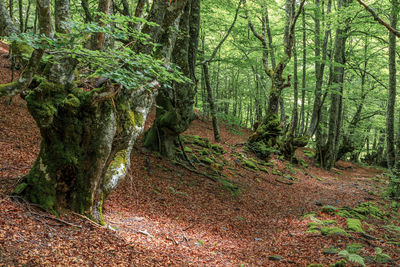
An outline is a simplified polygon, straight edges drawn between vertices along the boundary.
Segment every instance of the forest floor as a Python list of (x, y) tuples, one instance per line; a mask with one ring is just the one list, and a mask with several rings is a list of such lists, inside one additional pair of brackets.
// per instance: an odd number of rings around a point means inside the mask
[[(367, 266), (400, 266), (400, 245), (399, 208), (398, 203), (387, 201), (383, 196), (383, 191), (388, 182), (383, 170), (341, 161), (329, 172), (315, 166), (312, 149), (303, 149), (296, 152), (301, 164), (295, 165), (274, 156), (267, 161), (261, 161), (246, 151), (243, 145), (250, 132), (227, 124), (221, 126), (222, 147), (214, 145), (211, 123), (196, 120), (183, 137), (184, 149), (196, 168), (177, 162), (169, 161), (143, 149), (139, 141), (132, 154), (129, 176), (104, 203), (104, 218), (108, 227), (102, 227), (74, 213), (67, 213), (58, 218), (45, 213), (36, 207), (10, 195), (21, 177), (28, 173), (39, 151), (40, 134), (22, 99), (16, 96), (9, 106), (8, 99), (0, 98), (0, 266), (39, 266), (43, 265), (78, 266), (304, 266), (313, 263), (319, 263), (328, 266), (345, 257), (360, 261), (355, 255), (360, 255)], [(6, 53), (6, 47), (0, 43), (0, 83), (8, 82), (10, 77), (9, 62), (2, 54)], [(360, 218), (361, 230), (352, 221), (344, 217)], [(154, 118), (154, 111), (148, 118), (146, 124), (147, 129)]]

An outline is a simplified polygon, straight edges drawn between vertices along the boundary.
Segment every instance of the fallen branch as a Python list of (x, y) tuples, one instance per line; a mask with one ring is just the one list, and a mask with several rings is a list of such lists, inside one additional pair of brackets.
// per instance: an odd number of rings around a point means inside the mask
[(289, 185), (293, 185), (295, 183), (291, 182), (285, 182), (278, 179), (275, 179), (275, 181), (283, 184)]
[(95, 226), (99, 228), (103, 228), (103, 226), (91, 220), (87, 217), (78, 213), (74, 212), (73, 213), (73, 214), (78, 216), (86, 220), (94, 226)]
[(31, 214), (43, 217), (45, 218), (54, 220), (67, 225), (79, 228), (83, 228), (82, 227), (81, 225), (77, 225), (66, 221), (56, 217), (50, 216), (45, 214), (41, 214), (33, 211), (30, 211)]
[(145, 235), (151, 238), (155, 238), (153, 236), (146, 231), (138, 230), (135, 231), (135, 232)]

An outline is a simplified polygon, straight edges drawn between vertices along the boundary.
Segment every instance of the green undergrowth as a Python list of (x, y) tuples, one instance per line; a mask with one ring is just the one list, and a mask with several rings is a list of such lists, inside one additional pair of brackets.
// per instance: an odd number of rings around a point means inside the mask
[[(207, 139), (196, 135), (193, 136), (187, 135), (182, 136), (182, 140), (184, 144), (184, 151), (190, 161), (194, 165), (196, 164), (204, 167), (207, 171), (205, 174), (217, 182), (220, 183), (222, 188), (232, 193), (232, 195), (241, 195), (241, 189), (234, 182), (227, 179), (227, 175), (225, 175), (223, 171), (229, 167), (229, 162), (223, 156), (228, 152), (224, 149), (224, 145), (212, 143)], [(179, 152), (183, 155), (182, 151)]]

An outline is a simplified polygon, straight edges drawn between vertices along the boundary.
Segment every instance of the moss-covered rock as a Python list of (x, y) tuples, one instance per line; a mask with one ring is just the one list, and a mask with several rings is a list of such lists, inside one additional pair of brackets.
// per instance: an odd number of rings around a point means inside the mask
[(185, 146), (184, 149), (185, 152), (188, 153), (192, 153), (193, 152), (191, 148), (187, 146)]
[(361, 214), (365, 216), (372, 216), (376, 218), (383, 218), (385, 214), (381, 211), (377, 205), (371, 202), (364, 202), (366, 203), (362, 203), (357, 207), (352, 210), (355, 212)]
[(223, 147), (222, 145), (218, 144), (212, 144), (211, 147), (215, 152), (215, 153), (220, 154), (225, 154), (226, 152)]
[(200, 160), (201, 162), (206, 164), (209, 165), (213, 164), (214, 162), (213, 160), (208, 157), (204, 156), (200, 158)]
[(321, 229), (321, 234), (325, 236), (335, 235), (339, 235), (350, 236), (345, 230), (339, 227), (324, 227), (322, 228)]
[(358, 219), (350, 218), (346, 218), (347, 228), (351, 231), (359, 233), (365, 233), (365, 232), (362, 225), (361, 221)]
[(247, 159), (244, 159), (243, 161), (243, 165), (254, 170), (258, 170), (258, 168), (256, 164), (252, 161)]
[(312, 233), (319, 234), (321, 229), (320, 230), (320, 226), (318, 225), (314, 225), (316, 224), (312, 225), (311, 225), (306, 232), (308, 233)]

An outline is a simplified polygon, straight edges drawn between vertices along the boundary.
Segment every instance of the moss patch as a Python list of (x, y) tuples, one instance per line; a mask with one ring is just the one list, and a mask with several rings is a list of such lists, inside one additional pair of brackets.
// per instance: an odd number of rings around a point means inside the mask
[(350, 236), (345, 230), (339, 227), (324, 227), (322, 228), (321, 229), (321, 234), (325, 236), (335, 235), (339, 235)]
[(361, 221), (358, 219), (350, 218), (346, 218), (347, 228), (351, 231), (359, 233), (365, 233), (365, 232), (362, 225)]
[(209, 165), (210, 165), (214, 163), (214, 161), (208, 157), (204, 157), (206, 156), (200, 158), (200, 160), (201, 162), (206, 164)]

